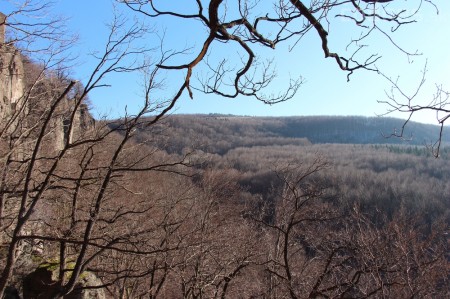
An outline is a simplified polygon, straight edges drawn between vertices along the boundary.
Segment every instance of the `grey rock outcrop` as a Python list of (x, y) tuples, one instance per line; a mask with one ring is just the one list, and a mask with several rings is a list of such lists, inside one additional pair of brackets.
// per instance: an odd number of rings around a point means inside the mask
[(23, 63), (19, 51), (11, 45), (5, 43), (5, 22), (6, 18), (4, 14), (0, 13), (0, 117), (4, 119), (9, 115), (11, 115), (20, 104), (20, 102), (23, 98), (24, 88), (24, 72)]
[(0, 11), (0, 42), (3, 43), (4, 43), (5, 37), (5, 25), (4, 27), (6, 20), (6, 16), (2, 13)]
[[(11, 133), (17, 131), (18, 126), (26, 126), (29, 121), (31, 126), (43, 115), (46, 108), (47, 110), (52, 98), (58, 98), (65, 87), (61, 80), (56, 77), (52, 77), (52, 72), (42, 72), (38, 70), (42, 67), (37, 64), (33, 64), (28, 58), (23, 57), (21, 51), (16, 48), (13, 43), (5, 42), (5, 29), (7, 26), (6, 16), (0, 12), (0, 127), (0, 131), (7, 127), (6, 131)], [(77, 140), (88, 130), (94, 125), (94, 120), (91, 116), (86, 105), (82, 103), (71, 117), (74, 110), (74, 100), (66, 97), (58, 106), (52, 117), (52, 121), (49, 127), (51, 131), (47, 133), (53, 136), (53, 145), (56, 150), (61, 149), (67, 140), (73, 142)], [(32, 68), (38, 69), (37, 73), (46, 74), (43, 78), (39, 77), (37, 79), (30, 75)], [(73, 118), (73, 121), (70, 132), (68, 130), (70, 122)]]

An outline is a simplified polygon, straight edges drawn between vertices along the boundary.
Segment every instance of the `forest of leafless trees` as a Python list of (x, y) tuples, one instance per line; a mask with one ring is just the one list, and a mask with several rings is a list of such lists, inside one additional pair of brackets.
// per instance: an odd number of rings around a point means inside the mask
[[(244, 1), (192, 1), (193, 13), (177, 12), (175, 7), (155, 1), (116, 1), (133, 12), (153, 20), (166, 16), (182, 20), (191, 19), (200, 23), (207, 33), (197, 56), (185, 63), (172, 65), (173, 58), (186, 50), (159, 51), (136, 44), (152, 30), (137, 21), (128, 22), (117, 14), (109, 26), (110, 32), (103, 49), (95, 54), (97, 62), (85, 83), (69, 77), (72, 58), (66, 53), (74, 39), (64, 31), (64, 19), (35, 20), (51, 11), (51, 2), (26, 0), (1, 16), (2, 38), (0, 46), (2, 98), (0, 104), (0, 298), (417, 298), (444, 298), (449, 296), (448, 215), (449, 178), (448, 153), (438, 129), (440, 159), (435, 159), (426, 147), (385, 144), (325, 144), (307, 137), (281, 136), (283, 130), (267, 132), (263, 119), (173, 116), (168, 114), (184, 92), (193, 98), (195, 92), (212, 93), (227, 97), (248, 96), (270, 104), (291, 99), (301, 84), (300, 78), (291, 80), (280, 93), (268, 97), (264, 92), (275, 77), (270, 69), (254, 70), (258, 47), (274, 48), (278, 44), (299, 39), (312, 30), (322, 40), (321, 51), (349, 76), (360, 70), (375, 71), (376, 55), (357, 60), (354, 53), (347, 56), (329, 50), (326, 28), (322, 25), (336, 9), (349, 6), (348, 14), (338, 16), (354, 21), (357, 28), (375, 20), (381, 24), (371, 29), (383, 32), (383, 21), (403, 26), (414, 20), (415, 15), (404, 16), (401, 9), (395, 13), (386, 7), (382, 16), (371, 14), (373, 6), (392, 1), (274, 1), (274, 9), (264, 14), (252, 14), (260, 2)], [(139, 70), (144, 76), (141, 110), (117, 119), (94, 119), (89, 112), (89, 92), (107, 85), (106, 78), (114, 73), (124, 75)], [(243, 52), (238, 70), (205, 58), (216, 42), (234, 42)], [(177, 71), (183, 74), (176, 92), (167, 98), (155, 97), (154, 92), (163, 88), (164, 76)], [(193, 74), (202, 63), (211, 71), (211, 76), (194, 84)], [(259, 31), (259, 23), (276, 24), (277, 32), (272, 38)]]

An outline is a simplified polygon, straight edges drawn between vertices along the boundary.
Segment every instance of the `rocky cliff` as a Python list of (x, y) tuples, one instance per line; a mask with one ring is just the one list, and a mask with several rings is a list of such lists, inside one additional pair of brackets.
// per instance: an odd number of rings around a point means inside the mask
[(5, 23), (6, 17), (0, 12), (0, 116), (2, 120), (6, 119), (15, 112), (15, 110), (21, 105), (20, 101), (23, 99), (24, 87), (24, 74), (23, 63), (19, 51), (11, 45), (5, 43)]
[[(32, 126), (44, 115), (54, 99), (58, 97), (65, 88), (64, 83), (59, 77), (53, 76), (51, 71), (42, 71), (43, 67), (33, 62), (22, 54), (13, 44), (5, 41), (6, 16), (0, 12), (0, 127), (0, 133), (12, 135), (19, 135), (23, 127)], [(85, 131), (92, 127), (94, 122), (85, 104), (77, 105), (77, 110), (72, 117), (75, 101), (68, 96), (58, 106), (52, 117), (52, 121), (49, 127), (49, 134), (53, 135), (54, 149), (61, 149), (67, 139), (74, 141), (81, 137)], [(68, 129), (71, 122), (72, 124), (70, 133)]]
[[(5, 268), (4, 262), (7, 256), (13, 256), (16, 261), (12, 279), (5, 298), (16, 298), (22, 291), (21, 287), (23, 278), (28, 277), (35, 272), (39, 260), (57, 255), (54, 249), (46, 244), (35, 240), (20, 241), (12, 254), (8, 253), (8, 248), (12, 242), (12, 233), (18, 220), (19, 211), (21, 207), (22, 194), (27, 194), (21, 184), (26, 180), (31, 181), (32, 188), (40, 188), (33, 180), (38, 180), (43, 172), (48, 171), (48, 161), (56, 158), (68, 141), (75, 142), (84, 136), (85, 131), (90, 131), (93, 126), (93, 119), (90, 115), (87, 106), (76, 97), (76, 91), (71, 91), (63, 98), (70, 79), (61, 77), (58, 72), (33, 61), (4, 36), (8, 25), (5, 15), (0, 13), (0, 199), (0, 270)], [(41, 220), (42, 215), (48, 212), (46, 202), (35, 209), (28, 222), (21, 228), (21, 236), (38, 235), (45, 230), (45, 225)], [(34, 169), (33, 177), (25, 179), (25, 174), (31, 162)], [(30, 191), (27, 196), (27, 200), (31, 201), (36, 192)], [(24, 298), (48, 298), (34, 295)], [(30, 162), (33, 153), (37, 157), (35, 161)], [(103, 298), (90, 296), (77, 298)], [(79, 293), (88, 294), (88, 290)], [(48, 288), (47, 284), (41, 287)]]

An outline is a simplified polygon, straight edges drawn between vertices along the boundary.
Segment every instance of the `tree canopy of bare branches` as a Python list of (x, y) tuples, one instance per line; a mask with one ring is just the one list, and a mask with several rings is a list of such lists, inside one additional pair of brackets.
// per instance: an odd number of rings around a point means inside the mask
[[(185, 92), (193, 99), (195, 91), (227, 98), (252, 97), (270, 105), (293, 98), (302, 83), (302, 78), (289, 80), (278, 94), (265, 94), (277, 76), (272, 62), (260, 62), (259, 52), (263, 49), (273, 50), (281, 45), (300, 46), (302, 39), (310, 32), (319, 38), (318, 49), (349, 77), (358, 70), (379, 71), (374, 65), (381, 57), (371, 53), (362, 55), (365, 40), (377, 30), (406, 55), (416, 55), (403, 50), (388, 33), (414, 21), (423, 1), (415, 1), (416, 9), (412, 13), (394, 1), (253, 1), (199, 0), (187, 2), (188, 10), (180, 10), (175, 1), (117, 1), (152, 22), (166, 17), (178, 22), (193, 21), (203, 28), (200, 47), (192, 49), (193, 57), (186, 48), (164, 49), (165, 37), (161, 35), (159, 48), (141, 46), (150, 29), (138, 21), (129, 21), (117, 13), (111, 22), (103, 47), (95, 53), (96, 63), (85, 82), (79, 82), (66, 74), (72, 60), (66, 51), (74, 39), (64, 32), (63, 19), (43, 18), (51, 7), (51, 2), (27, 0), (11, 9), (0, 21), (7, 31), (6, 39), (1, 41), (2, 77), (17, 78), (19, 91), (12, 102), (12, 95), (1, 101), (0, 146), (0, 266), (0, 298), (25, 260), (37, 258), (57, 269), (54, 280), (45, 294), (50, 298), (61, 298), (79, 289), (101, 289), (124, 298), (160, 297), (219, 298), (267, 294), (272, 298), (358, 295), (363, 298), (378, 294), (422, 295), (437, 285), (435, 280), (420, 284), (428, 273), (438, 276), (433, 268), (442, 258), (442, 235), (428, 241), (413, 234), (404, 236), (405, 228), (396, 222), (384, 233), (396, 241), (393, 249), (387, 238), (356, 209), (350, 221), (341, 221), (315, 174), (328, 168), (328, 163), (318, 158), (310, 164), (289, 165), (275, 173), (280, 187), (270, 194), (272, 206), (254, 200), (237, 185), (236, 172), (223, 169), (217, 172), (197, 163), (198, 158), (189, 151), (170, 156), (151, 139), (141, 140), (135, 138), (141, 129), (152, 130), (157, 139), (158, 126)], [(86, 101), (91, 91), (108, 85), (107, 78), (114, 73), (125, 74), (140, 71), (144, 78), (142, 102), (137, 114), (125, 114), (118, 120), (94, 120), (89, 115)], [(335, 17), (348, 20), (364, 34), (348, 42), (353, 51), (341, 53), (331, 47), (329, 22)], [(164, 85), (162, 75), (182, 74), (173, 95), (158, 100), (154, 93)], [(238, 48), (240, 56), (232, 60), (215, 57), (214, 47), (232, 44)], [(403, 258), (401, 266), (395, 259), (383, 259), (366, 243), (377, 243), (393, 256)], [(82, 287), (79, 282), (85, 273), (96, 273), (101, 283)], [(246, 207), (254, 203), (269, 210), (267, 214), (249, 212)], [(269, 284), (261, 290), (247, 286), (253, 280)], [(43, 244), (44, 253), (34, 254), (38, 244)], [(315, 236), (314, 230), (326, 229), (324, 236)], [(426, 244), (432, 244), (433, 252), (424, 252)], [(200, 66), (207, 70), (207, 76), (199, 75)], [(422, 250), (414, 262), (409, 261), (416, 252)], [(412, 268), (424, 271), (414, 274), (407, 272)], [(312, 274), (302, 281), (303, 271)], [(257, 247), (261, 240), (267, 247)]]
[[(323, 52), (324, 57), (333, 59), (338, 67), (350, 75), (355, 71), (362, 69), (376, 71), (375, 63), (381, 57), (374, 53), (358, 55), (366, 46), (363, 42), (376, 32), (380, 32), (386, 36), (387, 42), (394, 44), (398, 49), (407, 55), (416, 55), (416, 53), (410, 53), (397, 44), (390, 34), (401, 27), (414, 22), (424, 1), (415, 1), (407, 7), (386, 1), (257, 1), (226, 1), (222, 0), (202, 1), (192, 1), (184, 5), (189, 8), (182, 9), (177, 5), (154, 1), (138, 0), (140, 1), (120, 1), (135, 11), (150, 19), (169, 18), (182, 26), (183, 22), (196, 22), (206, 30), (199, 49), (193, 49), (198, 53), (184, 63), (172, 63), (171, 56), (178, 56), (187, 50), (179, 47), (166, 52), (168, 56), (160, 67), (167, 70), (185, 71), (185, 76), (177, 95), (186, 90), (193, 98), (192, 79), (194, 71), (202, 61), (207, 64), (210, 71), (209, 75), (201, 80), (199, 89), (207, 93), (212, 93), (231, 98), (241, 95), (250, 96), (269, 104), (285, 101), (293, 97), (302, 83), (302, 79), (294, 79), (286, 83), (284, 92), (271, 96), (263, 93), (275, 76), (274, 71), (270, 64), (262, 64), (259, 59), (264, 48), (275, 49), (282, 44), (288, 44), (292, 47), (299, 46), (301, 41), (307, 34), (315, 34), (320, 38), (320, 44), (307, 46)], [(360, 37), (347, 41), (353, 50), (340, 53), (330, 47), (330, 35), (341, 33), (332, 31), (330, 25), (335, 18), (350, 20), (354, 25), (355, 32), (361, 32)], [(236, 44), (241, 56), (235, 61), (213, 59), (215, 44), (228, 44)], [(240, 66), (232, 67), (235, 63)], [(214, 63), (209, 63), (210, 58)]]

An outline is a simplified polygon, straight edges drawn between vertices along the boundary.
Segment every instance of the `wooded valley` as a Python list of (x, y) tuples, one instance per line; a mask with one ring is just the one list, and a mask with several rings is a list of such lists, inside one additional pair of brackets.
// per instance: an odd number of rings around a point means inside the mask
[[(190, 2), (196, 14), (157, 9), (170, 2), (144, 1), (116, 1), (136, 13), (154, 19), (167, 16), (198, 21), (208, 34), (195, 60), (170, 66), (175, 56), (187, 54), (187, 49), (164, 51), (162, 37), (160, 47), (133, 47), (134, 42), (141, 41), (148, 28), (136, 18), (131, 25), (116, 15), (110, 26), (104, 49), (94, 54), (96, 64), (83, 84), (69, 76), (71, 61), (65, 53), (73, 41), (64, 34), (61, 18), (37, 23), (51, 5), (44, 1), (26, 1), (0, 17), (0, 298), (187, 298), (191, 299), (230, 298), (449, 298), (450, 141), (445, 123), (449, 115), (438, 118), (438, 127), (398, 119), (336, 116), (260, 117), (225, 115), (179, 115), (170, 114), (183, 93), (192, 98), (194, 91), (231, 98), (244, 95), (271, 105), (294, 98), (302, 80), (289, 80), (285, 90), (270, 97), (262, 92), (276, 76), (267, 69), (253, 71), (266, 65), (256, 62), (253, 45), (275, 49), (275, 45), (313, 30), (322, 43), (321, 51), (349, 76), (358, 70), (375, 71), (376, 54), (358, 61), (355, 56), (361, 48), (341, 56), (328, 49), (328, 33), (322, 25), (331, 11), (365, 29), (367, 19), (404, 25), (414, 22), (417, 12), (403, 18), (403, 10), (393, 14), (388, 8), (388, 1), (310, 1), (275, 1), (275, 10), (263, 15), (250, 13), (260, 2), (232, 1), (237, 20), (226, 21), (229, 7), (219, 0)], [(137, 111), (116, 119), (92, 117), (88, 94), (109, 84), (103, 81), (111, 74), (126, 74), (141, 71), (144, 77), (142, 102)], [(242, 69), (229, 67), (226, 60), (215, 66), (208, 50), (214, 42), (235, 42), (244, 54), (239, 56)], [(409, 97), (406, 104), (394, 97), (390, 98), (392, 110), (412, 113), (427, 108), (446, 114), (449, 94), (442, 89), (428, 107), (412, 105)], [(182, 72), (180, 83), (163, 98), (156, 91), (163, 89), (166, 71)], [(190, 77), (201, 62), (211, 75), (194, 87)], [(257, 26), (260, 22), (275, 26), (277, 34), (266, 36)], [(371, 10), (382, 3), (384, 10), (373, 16)], [(150, 52), (159, 58), (151, 62), (144, 56)], [(402, 89), (392, 81), (396, 90)]]

